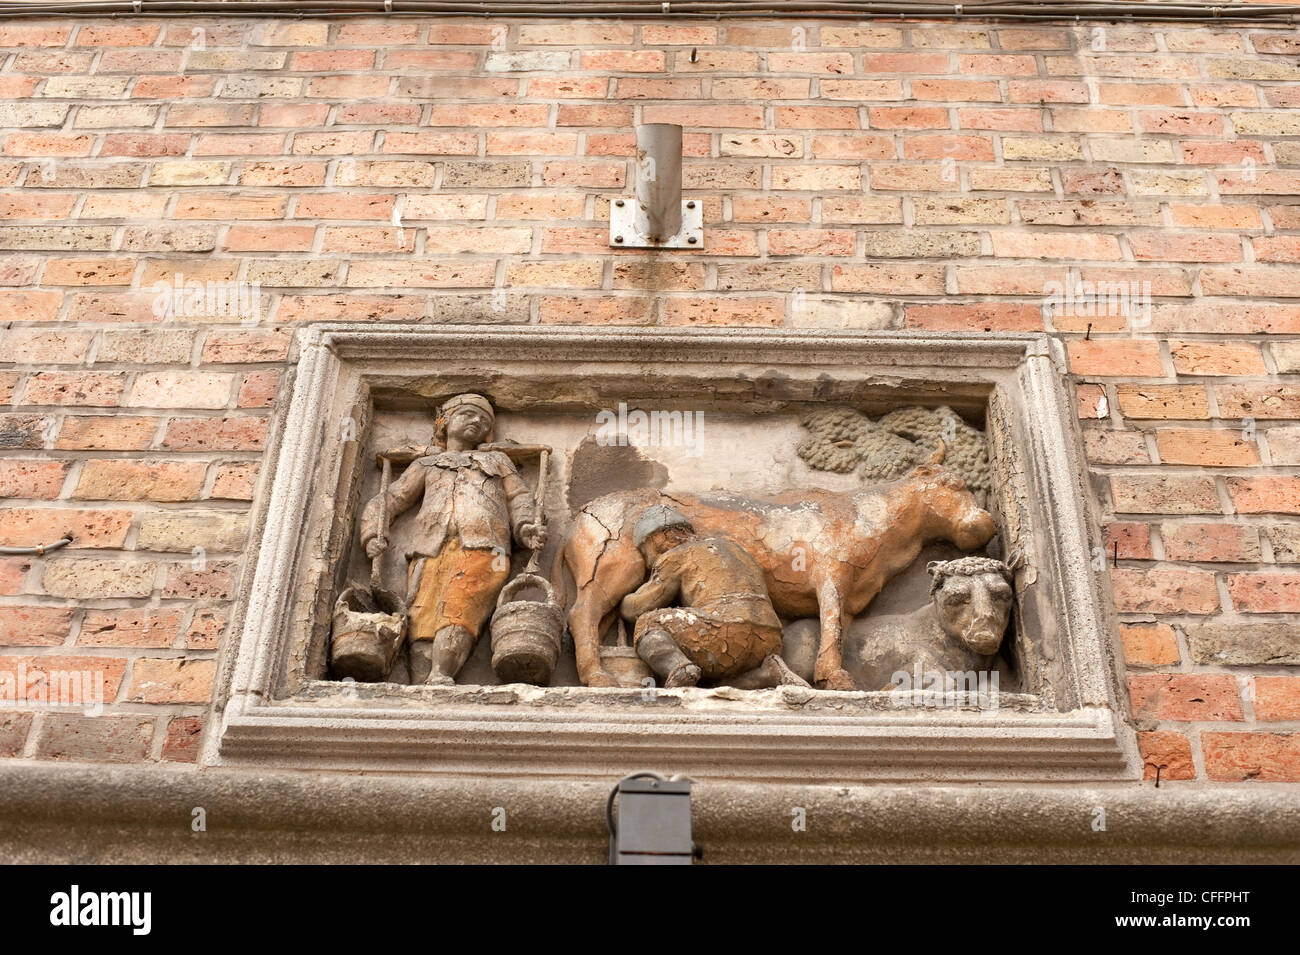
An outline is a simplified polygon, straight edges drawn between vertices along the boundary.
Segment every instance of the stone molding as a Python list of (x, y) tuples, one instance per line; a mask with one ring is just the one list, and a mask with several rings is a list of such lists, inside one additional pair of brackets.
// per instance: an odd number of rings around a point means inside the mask
[[(596, 781), (441, 779), (412, 776), (368, 776), (12, 762), (0, 764), (0, 861), (7, 863), (489, 863), (605, 863), (609, 857), (603, 805), (617, 775)], [(715, 782), (692, 787), (692, 833), (706, 864), (751, 863), (1291, 863), (1300, 862), (1300, 802), (1287, 784), (1110, 783), (1091, 786), (890, 786), (842, 787)], [(807, 831), (792, 831), (791, 806), (806, 809)], [(207, 832), (192, 831), (193, 807), (206, 809)], [(506, 809), (506, 831), (491, 828), (495, 806)], [(1102, 808), (1105, 829), (1093, 828)]]
[[(260, 539), (255, 567), (247, 570), (203, 760), (206, 765), (411, 772), (432, 776), (516, 776), (606, 778), (649, 764), (707, 779), (854, 783), (888, 780), (1064, 781), (1138, 778), (1140, 770), (1112, 649), (1104, 577), (1089, 570), (1095, 531), (1088, 516), (1077, 425), (1062, 379), (1065, 365), (1061, 344), (1042, 334), (933, 334), (715, 329), (318, 325), (300, 331), (292, 397), (277, 418), (254, 524)], [(1039, 690), (1010, 698), (998, 711), (887, 709), (881, 693), (700, 690), (661, 691), (648, 703), (636, 691), (584, 688), (344, 686), (320, 680), (319, 618), (332, 586), (327, 555), (347, 543), (349, 473), (375, 401), (421, 403), (481, 379), (539, 407), (583, 407), (622, 394), (639, 378), (648, 393), (778, 408), (786, 404), (853, 399), (882, 389), (964, 407), (1009, 405), (1031, 535), (1021, 543), (1033, 551), (1024, 584), (1033, 596), (1032, 623), (1045, 633)], [(337, 426), (344, 415), (358, 419), (350, 442)]]

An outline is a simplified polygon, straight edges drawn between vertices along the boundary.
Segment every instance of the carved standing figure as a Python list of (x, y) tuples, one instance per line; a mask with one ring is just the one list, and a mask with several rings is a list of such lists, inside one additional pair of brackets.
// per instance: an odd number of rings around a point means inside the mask
[(635, 621), (634, 647), (666, 687), (691, 686), (699, 682), (735, 679), (748, 689), (786, 684), (808, 685), (781, 661), (782, 626), (764, 587), (762, 568), (736, 543), (724, 538), (700, 538), (687, 518), (671, 507), (656, 505), (645, 510), (634, 528), (634, 540), (651, 572), (649, 581), (623, 599), (619, 608), (624, 619)]
[[(496, 416), (489, 401), (478, 394), (461, 394), (444, 402), (436, 419), (434, 437), (439, 447), (413, 461), (388, 491), (387, 512), (391, 520), (422, 500), (408, 553), (409, 646), (412, 683), (449, 684), (467, 660), (509, 574), (511, 539), (528, 548), (540, 548), (545, 544), (545, 527), (534, 523), (531, 493), (508, 456), (499, 450), (479, 450), (491, 437)], [(379, 525), (380, 500), (378, 495), (365, 506), (361, 522), (361, 541), (369, 557), (383, 552), (389, 544)]]

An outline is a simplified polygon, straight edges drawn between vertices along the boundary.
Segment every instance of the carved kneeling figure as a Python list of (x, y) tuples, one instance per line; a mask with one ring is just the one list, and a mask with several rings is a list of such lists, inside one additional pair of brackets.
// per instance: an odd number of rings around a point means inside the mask
[(934, 561), (927, 567), (932, 577), (930, 603), (908, 614), (884, 616), (868, 621), (850, 631), (849, 666), (860, 686), (868, 690), (889, 689), (897, 672), (932, 671), (954, 672), (996, 669), (997, 656), (1010, 616), (1013, 600), (1012, 571), (1001, 561), (975, 555), (948, 561)]
[(635, 620), (634, 647), (666, 687), (692, 686), (702, 681), (724, 681), (743, 688), (762, 688), (785, 684), (808, 685), (781, 661), (782, 627), (766, 592), (761, 568), (738, 544), (723, 538), (699, 538), (688, 520), (673, 508), (657, 505), (646, 509), (635, 526), (634, 541), (652, 572), (648, 581), (621, 601), (620, 611), (625, 620)]

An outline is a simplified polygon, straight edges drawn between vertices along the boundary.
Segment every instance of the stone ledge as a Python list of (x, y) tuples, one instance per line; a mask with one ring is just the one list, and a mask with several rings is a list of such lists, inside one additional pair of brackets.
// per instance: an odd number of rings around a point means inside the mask
[[(488, 781), (293, 773), (12, 763), (0, 765), (0, 860), (9, 863), (409, 863), (424, 862), (603, 863), (608, 856), (603, 803), (619, 772), (612, 769), (609, 783), (504, 779)], [(693, 833), (707, 863), (903, 863), (936, 862), (1071, 863), (1300, 863), (1300, 789), (1271, 783), (1218, 786), (1123, 784), (1077, 787), (839, 787), (731, 783), (698, 783), (693, 794)], [(193, 807), (206, 810), (207, 832), (193, 833), (190, 827)], [(791, 809), (806, 809), (808, 831), (791, 831)], [(506, 808), (506, 832), (491, 831), (494, 807)], [(1106, 831), (1092, 831), (1096, 806), (1105, 809)]]

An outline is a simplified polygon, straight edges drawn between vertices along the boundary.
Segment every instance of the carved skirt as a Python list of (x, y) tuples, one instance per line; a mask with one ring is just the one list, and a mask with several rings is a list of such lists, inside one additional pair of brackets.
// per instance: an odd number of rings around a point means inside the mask
[(756, 668), (770, 654), (779, 654), (782, 648), (782, 631), (780, 627), (745, 620), (725, 619), (693, 608), (671, 607), (647, 612), (638, 618), (634, 632), (634, 646), (648, 630), (662, 630), (667, 632), (688, 659), (701, 668), (703, 679), (721, 679)]
[(458, 540), (447, 540), (438, 556), (413, 560), (407, 572), (415, 593), (409, 609), (409, 640), (432, 640), (442, 628), (451, 625), (460, 625), (476, 639), (494, 609), (496, 600), (509, 575), (508, 568), (497, 569), (507, 561), (495, 559), (500, 552), (486, 549), (463, 549)]

